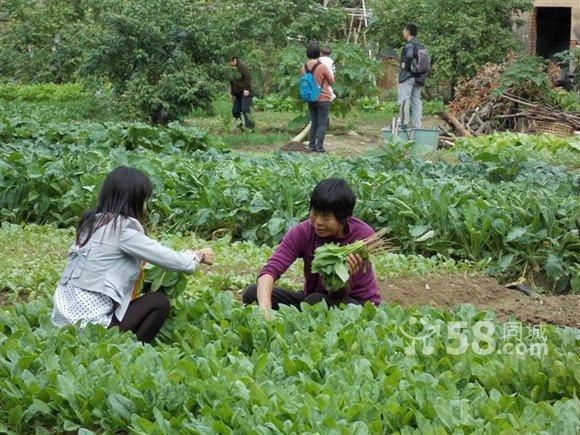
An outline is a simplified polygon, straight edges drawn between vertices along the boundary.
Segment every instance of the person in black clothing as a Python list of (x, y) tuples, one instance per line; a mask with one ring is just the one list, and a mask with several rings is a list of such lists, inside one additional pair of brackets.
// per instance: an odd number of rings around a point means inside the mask
[(417, 37), (418, 29), (416, 25), (411, 23), (406, 25), (403, 32), (403, 36), (405, 43), (401, 53), (398, 92), (398, 102), (401, 120), (401, 130), (407, 130), (411, 113), (412, 117), (413, 128), (420, 129), (422, 126), (422, 113), (421, 86), (411, 68), (416, 56), (417, 47), (420, 43)]
[(232, 68), (236, 68), (240, 72), (240, 77), (230, 81), (231, 94), (233, 103), (232, 112), (233, 117), (239, 121), (238, 127), (243, 130), (244, 126), (250, 129), (254, 129), (254, 123), (249, 116), (251, 108), (252, 98), (251, 78), (248, 67), (240, 61), (239, 57), (231, 57), (229, 64)]

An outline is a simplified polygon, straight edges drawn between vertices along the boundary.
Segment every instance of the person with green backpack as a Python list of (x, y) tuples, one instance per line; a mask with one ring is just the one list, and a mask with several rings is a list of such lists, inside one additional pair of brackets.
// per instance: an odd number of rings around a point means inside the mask
[(334, 76), (327, 66), (322, 63), (319, 59), (321, 52), (317, 43), (313, 42), (308, 44), (306, 52), (308, 60), (302, 67), (300, 72), (299, 89), (301, 99), (307, 103), (309, 108), (311, 124), (309, 147), (310, 151), (324, 153), (324, 141), (327, 130), (329, 111), (332, 98), (332, 92), (331, 87), (335, 82)]

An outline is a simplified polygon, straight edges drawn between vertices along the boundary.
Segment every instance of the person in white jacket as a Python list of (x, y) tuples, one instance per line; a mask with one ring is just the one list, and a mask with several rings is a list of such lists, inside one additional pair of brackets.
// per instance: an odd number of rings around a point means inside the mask
[[(332, 53), (330, 46), (325, 46), (321, 51), (321, 55), (322, 55), (319, 59), (320, 62), (328, 67), (328, 68), (334, 77), (336, 73), (336, 65), (334, 60), (330, 57)], [(336, 96), (331, 86), (330, 88), (329, 86), (331, 95), (331, 101), (334, 101), (336, 98)]]
[(82, 329), (89, 323), (96, 324), (109, 328), (117, 326), (122, 331), (133, 331), (142, 342), (151, 342), (168, 317), (170, 304), (166, 295), (158, 292), (149, 293), (137, 298), (143, 279), (143, 265), (147, 262), (168, 270), (193, 273), (200, 263), (213, 264), (214, 253), (207, 248), (196, 251), (175, 252), (147, 236), (143, 227), (146, 211), (146, 200), (151, 197), (153, 189), (148, 176), (137, 169), (121, 166), (109, 173), (100, 191), (96, 208), (85, 213), (76, 228), (76, 240), (69, 250), (68, 260), (54, 295), (54, 305), (51, 320), (57, 327), (79, 323)]

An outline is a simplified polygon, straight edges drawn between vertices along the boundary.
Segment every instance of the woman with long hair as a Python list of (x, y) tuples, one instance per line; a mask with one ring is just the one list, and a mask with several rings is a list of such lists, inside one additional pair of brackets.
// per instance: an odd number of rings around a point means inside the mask
[(146, 202), (152, 195), (153, 187), (147, 175), (137, 169), (121, 166), (109, 173), (102, 186), (96, 208), (84, 214), (77, 226), (75, 243), (70, 248), (67, 263), (54, 295), (54, 306), (51, 319), (56, 326), (80, 323), (81, 329), (90, 323), (110, 328), (116, 326), (122, 331), (133, 331), (142, 342), (151, 342), (168, 317), (170, 304), (166, 295), (156, 292), (137, 297), (143, 282), (143, 269), (145, 262), (173, 271), (180, 271), (192, 274), (201, 263), (212, 264), (214, 255), (210, 249), (176, 252), (149, 238), (145, 233)]

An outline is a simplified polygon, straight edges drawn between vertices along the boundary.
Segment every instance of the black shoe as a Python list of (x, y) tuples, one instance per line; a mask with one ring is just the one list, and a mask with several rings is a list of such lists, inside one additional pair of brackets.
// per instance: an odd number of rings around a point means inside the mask
[(326, 150), (322, 147), (316, 149), (313, 151), (320, 153), (326, 153)]

